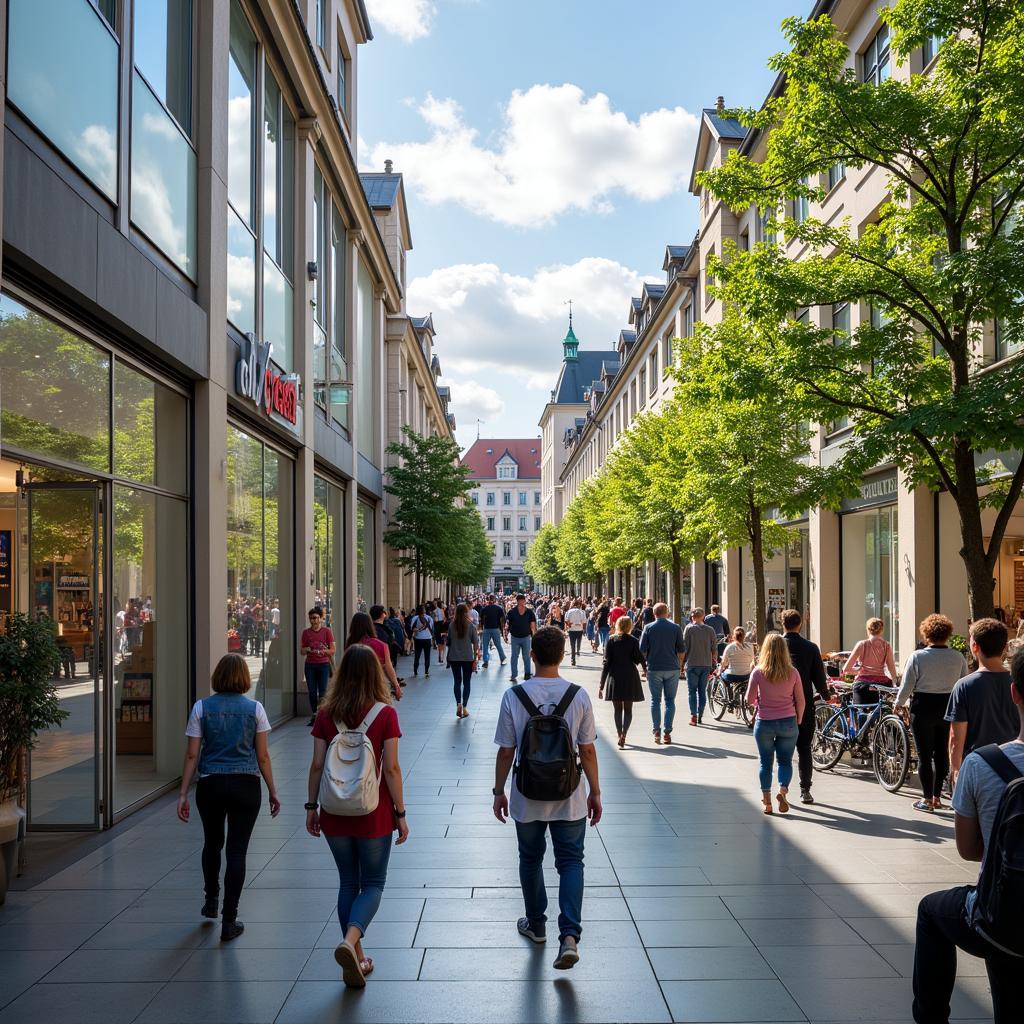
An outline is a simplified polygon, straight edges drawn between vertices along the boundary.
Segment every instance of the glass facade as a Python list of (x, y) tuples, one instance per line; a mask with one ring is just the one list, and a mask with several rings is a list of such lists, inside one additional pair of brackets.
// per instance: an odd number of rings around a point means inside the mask
[(876, 509), (848, 513), (842, 516), (842, 594), (843, 598), (842, 645), (846, 651), (865, 636), (865, 623), (869, 618), (878, 617), (885, 623), (885, 636), (893, 646), (896, 660), (900, 658), (898, 628), (898, 573), (899, 559), (897, 506), (893, 504)]
[(364, 261), (359, 260), (357, 277), (356, 316), (357, 371), (358, 377), (355, 395), (357, 410), (357, 434), (356, 441), (359, 452), (372, 462), (377, 463), (377, 453), (374, 432), (374, 410), (377, 404), (376, 371), (374, 355), (374, 330), (373, 317), (374, 311), (372, 279)]
[(376, 601), (376, 546), (375, 515), (373, 506), (360, 498), (357, 502), (357, 611), (366, 611), (369, 605)]
[(314, 601), (324, 610), (326, 624), (337, 634), (343, 632), (347, 621), (344, 596), (345, 509), (344, 504), (345, 490), (318, 476), (314, 479)]
[(253, 682), (252, 696), (262, 701), (272, 721), (294, 713), (294, 597), (293, 580), (294, 494), (292, 461), (242, 429), (229, 424), (227, 432), (227, 556), (228, 574), (226, 650), (242, 654), (248, 663)]

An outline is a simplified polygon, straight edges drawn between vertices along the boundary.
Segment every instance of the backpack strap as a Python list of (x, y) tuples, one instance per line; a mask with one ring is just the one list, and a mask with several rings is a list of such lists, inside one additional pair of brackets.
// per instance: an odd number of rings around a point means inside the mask
[(533, 703), (519, 684), (516, 684), (510, 687), (511, 692), (520, 700), (530, 717), (536, 717), (541, 715), (539, 708)]
[(1022, 777), (1022, 773), (1013, 762), (1005, 753), (998, 744), (990, 744), (976, 749), (975, 751), (1003, 781), (1008, 785), (1017, 779)]
[(356, 731), (366, 733), (372, 725), (385, 706), (384, 702), (377, 702), (370, 710)]
[(575, 684), (570, 684), (559, 703), (553, 711), (553, 715), (557, 717), (564, 717), (565, 713), (579, 691), (580, 687)]

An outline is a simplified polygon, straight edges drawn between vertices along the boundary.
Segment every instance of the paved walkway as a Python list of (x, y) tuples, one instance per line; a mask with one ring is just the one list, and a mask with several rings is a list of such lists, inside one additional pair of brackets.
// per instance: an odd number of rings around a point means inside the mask
[[(541, 950), (517, 936), (513, 923), (521, 911), (513, 825), (499, 825), (490, 814), (495, 718), (508, 671), (493, 665), (474, 685), (470, 719), (456, 721), (448, 673), (435, 666), (429, 681), (412, 680), (400, 709), (411, 840), (393, 853), (386, 899), (366, 941), (377, 970), (364, 992), (345, 992), (332, 953), (340, 932), (334, 916), (335, 870), (325, 844), (305, 835), (303, 809), (310, 742), (302, 721), (293, 722), (273, 733), (272, 750), (284, 808), (277, 821), (262, 815), (250, 848), (248, 880), (240, 911), (247, 932), (231, 945), (220, 945), (215, 924), (201, 920), (200, 823), (178, 824), (169, 799), (101, 847), (31, 890), (13, 893), (0, 916), (0, 1024), (41, 1021), (164, 1024), (192, 1022), (474, 1022), (679, 1022), (909, 1021), (915, 907), (921, 893), (973, 879), (954, 851), (950, 816), (926, 817), (911, 810), (911, 788), (896, 797), (883, 792), (868, 773), (846, 766), (816, 780), (817, 805), (767, 819), (760, 812), (753, 739), (735, 720), (691, 729), (682, 718), (670, 749), (652, 745), (645, 708), (638, 705), (630, 749), (615, 750), (610, 704), (598, 705), (604, 822), (588, 836), (582, 960), (570, 973), (552, 971), (556, 936)], [(982, 963), (962, 956), (953, 1016), (971, 1020), (990, 1020), (990, 1002)], [(589, 654), (569, 676), (596, 692), (599, 659)]]

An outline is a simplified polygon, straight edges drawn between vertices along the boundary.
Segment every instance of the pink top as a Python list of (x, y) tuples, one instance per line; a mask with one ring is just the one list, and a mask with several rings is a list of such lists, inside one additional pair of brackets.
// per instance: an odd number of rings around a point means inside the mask
[(319, 630), (315, 631), (310, 628), (304, 629), (301, 635), (300, 646), (309, 650), (305, 660), (307, 664), (313, 665), (322, 664), (329, 664), (331, 659), (328, 650), (335, 642), (331, 630), (322, 626)]
[[(856, 681), (884, 681), (890, 678), (895, 679), (895, 669), (892, 648), (888, 641), (878, 635), (860, 640), (853, 649), (844, 670), (849, 671), (852, 666), (859, 663), (855, 677)], [(885, 674), (888, 666), (890, 675)]]
[(757, 706), (757, 716), (764, 721), (779, 720), (795, 716), (798, 722), (802, 720), (806, 701), (799, 673), (794, 667), (788, 680), (780, 682), (769, 682), (760, 668), (755, 668), (750, 677), (746, 693), (747, 704)]

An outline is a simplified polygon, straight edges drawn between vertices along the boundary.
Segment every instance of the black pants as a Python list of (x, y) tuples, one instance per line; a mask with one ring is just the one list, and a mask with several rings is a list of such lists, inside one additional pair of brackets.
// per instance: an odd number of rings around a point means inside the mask
[(473, 661), (450, 661), (449, 664), (452, 670), (454, 679), (454, 695), (457, 704), (466, 707), (470, 696)]
[(423, 659), (425, 674), (429, 674), (430, 664), (431, 660), (432, 642), (430, 639), (414, 639), (414, 674), (418, 672), (421, 655)]
[(220, 853), (225, 844), (225, 819), (227, 823), (223, 912), (224, 921), (235, 921), (241, 891), (245, 880), (247, 847), (261, 806), (262, 798), (260, 776), (245, 774), (213, 774), (200, 779), (197, 785), (195, 802), (203, 824), (204, 838), (202, 861), (206, 899), (215, 901), (219, 896)]
[(949, 694), (915, 693), (911, 701), (911, 727), (918, 753), (918, 772), (925, 800), (941, 796), (943, 784), (949, 771), (948, 745), (951, 725), (944, 718), (949, 699)]
[(571, 658), (574, 662), (580, 653), (582, 639), (584, 634), (582, 630), (570, 630), (568, 634), (570, 642)]
[(811, 790), (813, 778), (813, 763), (811, 753), (815, 730), (815, 706), (813, 700), (809, 702), (799, 726), (797, 745), (799, 783), (801, 790)]
[(624, 735), (628, 732), (632, 722), (633, 705), (633, 701), (623, 701), (613, 700), (613, 709), (615, 725), (618, 733)]
[(998, 953), (969, 927), (965, 915), (965, 900), (972, 887), (963, 886), (932, 893), (923, 898), (918, 906), (913, 984), (913, 1019), (918, 1024), (949, 1024), (950, 1001), (956, 978), (956, 948), (985, 959), (992, 995), (995, 1024), (1015, 1024), (1024, 1018), (1024, 993), (1018, 981), (1021, 961)]

